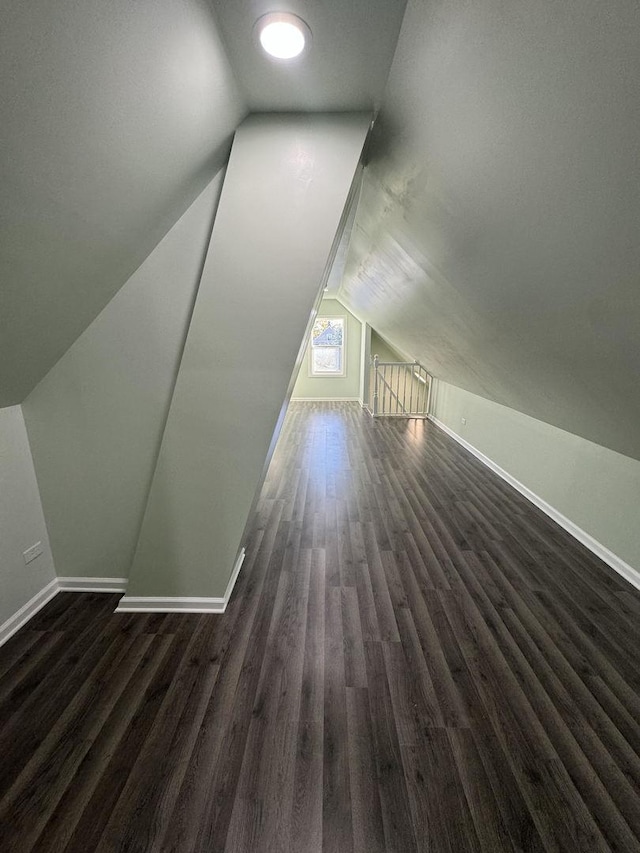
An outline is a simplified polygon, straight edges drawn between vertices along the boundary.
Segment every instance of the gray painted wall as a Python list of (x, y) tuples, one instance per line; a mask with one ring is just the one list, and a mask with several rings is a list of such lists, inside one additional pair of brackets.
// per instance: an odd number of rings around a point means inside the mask
[(64, 0), (23, 2), (2, 2), (0, 33), (0, 224), (0, 406), (21, 402), (123, 285), (227, 160), (233, 132), (245, 111), (207, 0), (108, 0)]
[[(640, 536), (638, 526), (638, 509), (640, 505), (640, 462), (513, 410), (441, 382), (436, 387), (433, 412), (438, 419), (623, 560), (640, 572)], [(467, 424), (462, 426), (461, 417), (466, 417)]]
[(128, 594), (135, 596), (223, 597), (242, 540), (243, 532), (279, 420), (312, 315), (367, 132), (369, 116), (340, 114), (336, 115), (270, 115), (249, 117), (237, 131), (205, 266), (132, 569)]
[(57, 569), (61, 576), (127, 577), (133, 555), (202, 267), (223, 178), (221, 171), (107, 306), (27, 398), (23, 405)]
[(372, 142), (344, 283), (337, 295), (353, 312), (443, 380), (640, 460), (639, 328), (640, 210), (640, 4), (635, 0), (505, 3), (496, 1), (431, 3), (410, 0)]
[(381, 362), (398, 362), (407, 361), (408, 358), (390, 345), (374, 330), (372, 330), (371, 337), (371, 357), (378, 355)]
[(361, 345), (362, 325), (338, 300), (324, 298), (317, 311), (319, 316), (341, 316), (346, 318), (346, 373), (344, 377), (324, 377), (310, 376), (310, 366), (308, 345), (305, 351), (292, 394), (293, 398), (356, 399), (360, 398)]
[[(0, 409), (0, 626), (55, 578), (55, 571), (22, 412), (19, 406)], [(26, 566), (24, 562), (23, 551), (38, 542), (42, 543), (43, 553)]]

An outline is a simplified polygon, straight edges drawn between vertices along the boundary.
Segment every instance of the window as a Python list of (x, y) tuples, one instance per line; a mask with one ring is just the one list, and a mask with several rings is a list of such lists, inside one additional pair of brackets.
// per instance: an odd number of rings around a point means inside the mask
[(310, 376), (314, 377), (345, 376), (346, 371), (345, 356), (345, 340), (346, 322), (345, 317), (317, 317), (312, 329), (310, 347)]

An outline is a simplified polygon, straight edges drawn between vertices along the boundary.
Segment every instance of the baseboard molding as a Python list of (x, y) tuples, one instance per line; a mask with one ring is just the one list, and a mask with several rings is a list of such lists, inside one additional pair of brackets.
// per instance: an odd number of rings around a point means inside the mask
[(98, 578), (90, 577), (57, 577), (59, 591), (94, 592), (102, 592), (113, 593), (126, 592), (128, 580), (125, 578), (112, 578), (102, 577)]
[(243, 548), (237, 558), (225, 592), (224, 597), (156, 597), (124, 596), (120, 601), (115, 612), (140, 612), (155, 613), (160, 612), (205, 613), (220, 614), (225, 612), (242, 565), (245, 557), (245, 549)]
[[(88, 592), (117, 593), (126, 592), (127, 578), (57, 577), (50, 582), (15, 613), (0, 626), (0, 646), (8, 640), (22, 627), (59, 592)], [(225, 611), (245, 557), (244, 547), (238, 556), (224, 596), (220, 598), (137, 598), (124, 596), (115, 611), (221, 613)]]
[(292, 397), (290, 402), (361, 402), (359, 397)]
[(189, 597), (137, 597), (125, 595), (116, 608), (116, 612), (174, 613), (205, 613), (218, 614), (223, 613), (226, 607), (225, 598)]
[[(124, 578), (64, 577), (57, 577), (48, 584), (13, 615), (0, 626), (0, 646), (22, 627), (59, 592), (86, 592), (117, 593), (126, 592), (128, 580)], [(224, 613), (245, 557), (245, 552), (243, 548), (237, 559), (224, 596), (220, 598), (137, 598), (124, 596), (116, 611), (171, 612)]]
[(53, 579), (14, 614), (0, 626), (0, 646), (8, 640), (57, 594), (59, 588), (57, 579)]
[(230, 599), (238, 577), (246, 555), (245, 547), (242, 547), (238, 555), (225, 592), (224, 599), (224, 606), (225, 610)]
[(475, 447), (434, 416), (430, 414), (427, 418), (514, 488), (599, 558), (635, 587), (640, 589), (640, 571), (628, 564), (609, 549), (514, 477)]

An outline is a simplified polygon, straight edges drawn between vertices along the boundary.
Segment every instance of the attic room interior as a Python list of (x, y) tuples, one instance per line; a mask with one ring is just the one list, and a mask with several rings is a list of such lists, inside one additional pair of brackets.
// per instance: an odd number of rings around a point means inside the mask
[(452, 0), (286, 0), (180, 0), (5, 2), (0, 11), (0, 746), (0, 850), (15, 853), (114, 851), (256, 853), (640, 851), (640, 278), (640, 6), (631, 0), (467, 4)]

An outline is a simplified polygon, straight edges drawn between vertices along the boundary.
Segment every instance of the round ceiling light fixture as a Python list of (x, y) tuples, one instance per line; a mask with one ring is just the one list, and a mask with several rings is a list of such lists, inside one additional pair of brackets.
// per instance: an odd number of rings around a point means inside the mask
[(269, 13), (258, 19), (254, 29), (260, 44), (267, 54), (275, 58), (285, 60), (292, 59), (300, 55), (311, 39), (311, 32), (307, 24), (299, 17), (291, 13)]

